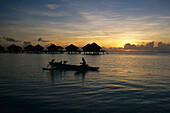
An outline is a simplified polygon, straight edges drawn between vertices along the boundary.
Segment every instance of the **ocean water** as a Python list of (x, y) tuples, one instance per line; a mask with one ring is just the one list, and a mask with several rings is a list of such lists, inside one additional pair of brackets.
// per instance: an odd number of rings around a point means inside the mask
[[(64, 54), (0, 54), (0, 113), (38, 113), (42, 112), (49, 113), (98, 113), (170, 113), (170, 53), (139, 52), (116, 52), (111, 54), (103, 55)], [(48, 62), (53, 58), (57, 61), (66, 60), (71, 64), (79, 64), (83, 56), (89, 65), (100, 67), (99, 71), (89, 71), (84, 73), (73, 71), (43, 71), (41, 67), (46, 67)]]

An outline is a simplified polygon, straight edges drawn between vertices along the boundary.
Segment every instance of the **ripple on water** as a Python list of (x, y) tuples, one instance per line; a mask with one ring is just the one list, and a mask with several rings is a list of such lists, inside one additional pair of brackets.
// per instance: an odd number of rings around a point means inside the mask
[[(164, 113), (170, 111), (169, 107), (170, 105), (170, 84), (169, 65), (170, 57), (168, 56), (154, 54), (145, 53), (147, 54), (128, 54), (124, 53), (118, 54), (114, 53), (109, 55), (89, 56), (84, 55), (54, 54), (52, 55), (48, 54), (44, 55), (44, 54), (31, 55), (23, 54), (24, 56), (17, 54), (9, 57), (8, 54), (3, 54), (6, 56), (0, 58), (0, 73), (1, 71), (0, 80), (0, 111), (19, 112), (57, 112), (87, 112), (98, 113), (113, 112), (117, 113), (122, 112), (126, 113), (127, 112), (131, 113), (132, 112), (160, 112)], [(85, 57), (89, 65), (100, 66), (99, 72), (76, 73), (75, 71), (42, 71), (41, 68), (45, 66), (52, 58), (57, 58), (57, 60), (67, 60), (72, 62), (70, 63), (75, 63), (81, 59), (81, 57)], [(9, 61), (8, 59), (12, 59)]]

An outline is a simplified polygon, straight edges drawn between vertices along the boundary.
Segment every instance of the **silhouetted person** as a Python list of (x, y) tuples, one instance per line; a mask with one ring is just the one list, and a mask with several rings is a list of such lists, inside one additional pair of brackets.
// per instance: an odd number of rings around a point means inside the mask
[(68, 61), (63, 61), (65, 65)]
[(55, 59), (53, 59), (52, 58), (51, 63), (54, 63)]
[(86, 62), (84, 58), (82, 58), (82, 63), (80, 63), (84, 66), (87, 66)]
[(60, 61), (60, 64), (62, 64), (62, 61)]
[[(48, 63), (52, 66), (53, 69), (55, 59), (52, 59), (51, 62)], [(48, 64), (47, 68), (49, 66)]]

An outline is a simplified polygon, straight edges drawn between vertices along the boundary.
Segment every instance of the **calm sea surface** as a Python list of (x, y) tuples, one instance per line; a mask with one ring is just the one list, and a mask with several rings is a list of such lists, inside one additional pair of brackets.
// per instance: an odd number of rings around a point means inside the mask
[[(42, 112), (71, 113), (86, 113), (84, 112), (91, 113), (133, 113), (170, 113), (170, 53), (134, 52), (116, 52), (107, 55), (103, 55), (63, 54), (0, 54), (0, 112), (3, 113), (7, 112), (28, 113)], [(43, 71), (41, 67), (46, 67), (48, 62), (53, 58), (57, 61), (66, 60), (71, 64), (79, 64), (83, 56), (89, 65), (100, 67), (99, 71), (89, 71), (85, 73), (81, 73), (74, 71)]]

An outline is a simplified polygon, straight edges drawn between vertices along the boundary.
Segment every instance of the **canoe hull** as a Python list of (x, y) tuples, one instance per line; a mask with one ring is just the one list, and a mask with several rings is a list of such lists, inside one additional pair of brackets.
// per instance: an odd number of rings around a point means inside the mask
[(65, 64), (61, 64), (59, 65), (54, 66), (56, 67), (46, 68), (41, 68), (44, 70), (70, 70), (83, 71), (96, 71), (100, 68), (98, 67), (85, 66), (81, 65), (71, 65)]

